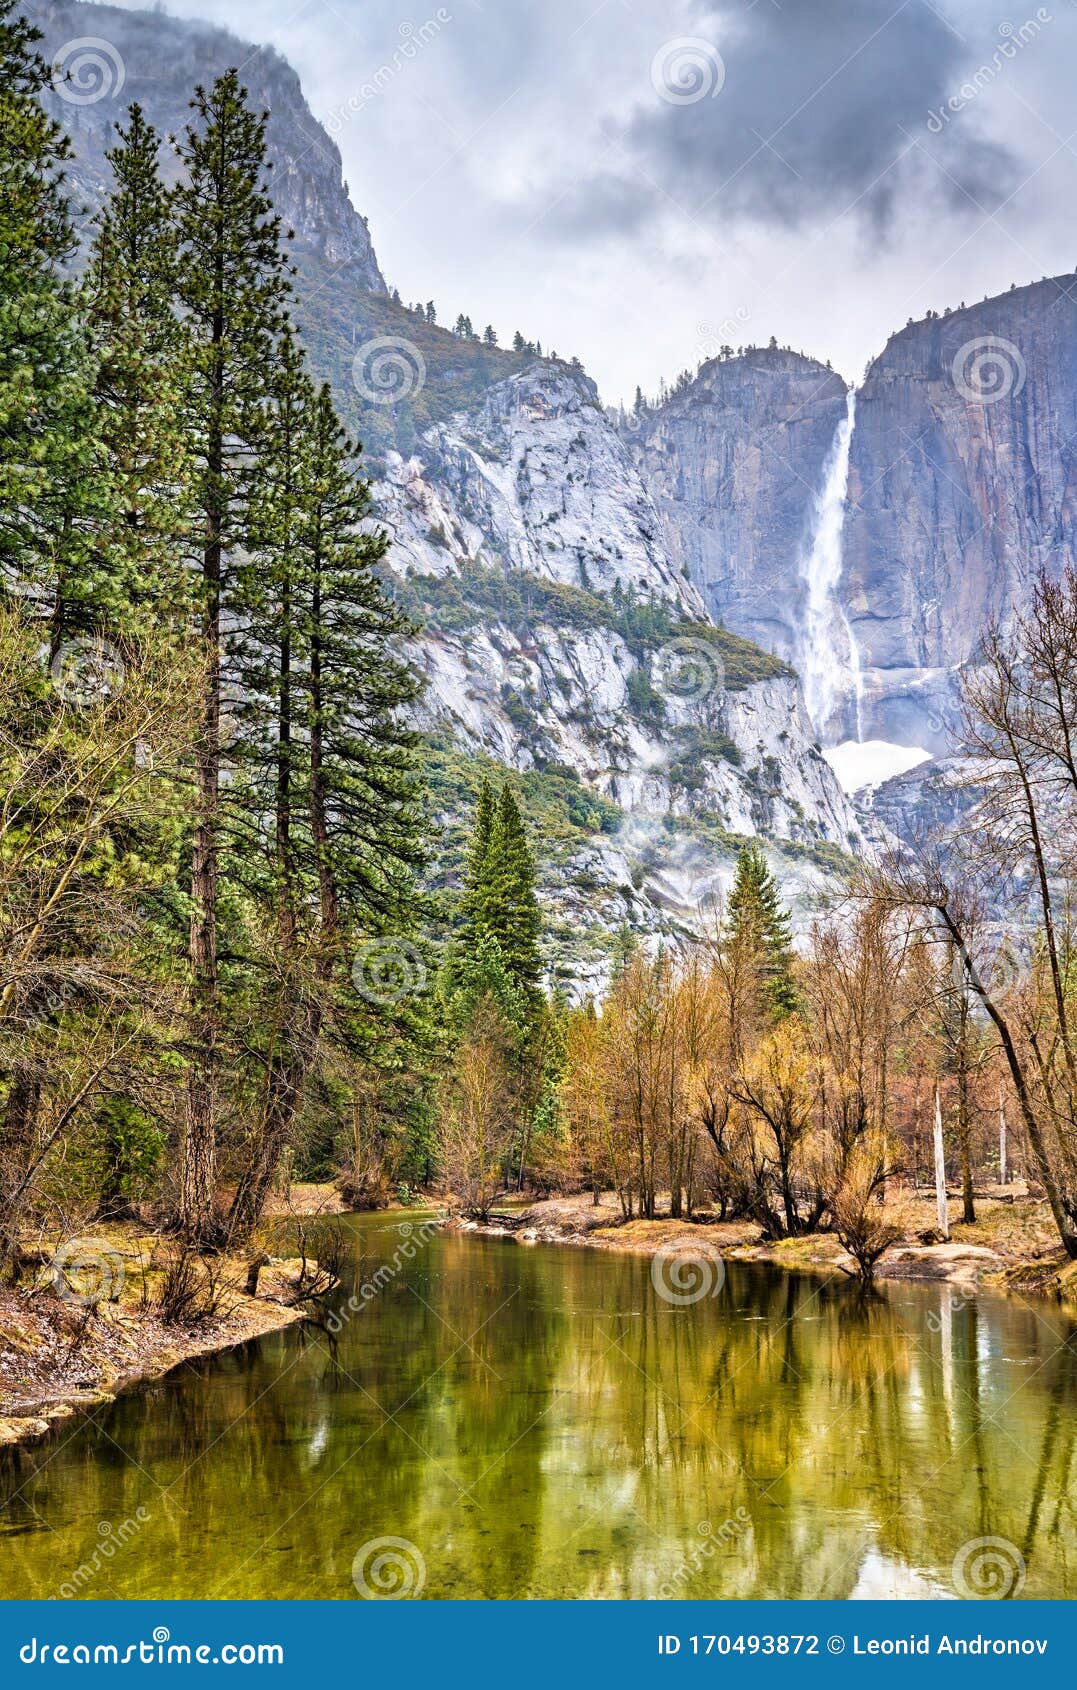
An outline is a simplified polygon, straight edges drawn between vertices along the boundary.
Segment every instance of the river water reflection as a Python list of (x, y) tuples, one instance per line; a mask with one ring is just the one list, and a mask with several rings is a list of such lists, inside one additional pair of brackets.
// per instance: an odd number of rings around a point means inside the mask
[[(427, 1240), (413, 1221), (413, 1252), (330, 1342), (324, 1332), (291, 1331), (185, 1369), (157, 1387), (131, 1395), (39, 1449), (10, 1457), (0, 1513), (0, 1566), (6, 1596), (356, 1598), (352, 1563), (366, 1544), (390, 1536), (409, 1547), (389, 1549), (425, 1597), (814, 1597), (955, 1595), (953, 1561), (974, 1539), (1002, 1538), (1024, 1562), (1023, 1597), (1077, 1596), (1077, 1546), (1071, 1485), (1077, 1416), (1077, 1328), (1053, 1307), (986, 1297), (961, 1304), (942, 1286), (889, 1284), (866, 1303), (848, 1285), (732, 1263), (720, 1295), (678, 1309), (657, 1295), (646, 1258), (444, 1235)], [(399, 1216), (347, 1218), (353, 1291), (400, 1251)], [(359, 1559), (375, 1582), (377, 1550)]]

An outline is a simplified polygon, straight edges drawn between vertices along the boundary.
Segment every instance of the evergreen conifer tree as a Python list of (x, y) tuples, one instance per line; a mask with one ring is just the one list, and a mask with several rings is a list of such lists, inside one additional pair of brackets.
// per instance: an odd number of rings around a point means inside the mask
[(303, 639), (308, 648), (306, 707), (311, 764), (311, 824), (321, 887), (324, 936), (331, 941), (365, 932), (405, 933), (413, 927), (417, 912), (413, 875), (426, 859), (422, 843), (422, 784), (416, 760), (416, 736), (403, 718), (422, 688), (402, 649), (415, 627), (389, 596), (378, 571), (388, 547), (385, 533), (366, 531), (371, 509), (369, 483), (357, 476), (357, 448), (347, 437), (335, 413), (328, 385), (318, 392), (305, 442)]
[(243, 588), (249, 578), (235, 563), (247, 536), (253, 483), (265, 437), (275, 343), (282, 328), (289, 289), (279, 227), (266, 186), (265, 115), (252, 112), (234, 69), (221, 76), (210, 90), (198, 88), (191, 106), (195, 116), (177, 147), (185, 176), (176, 193), (177, 295), (192, 346), (185, 404), (193, 457), (192, 493), (199, 531), (199, 625), (204, 661), (203, 719), (195, 760), (198, 812), (193, 844), (191, 886), (192, 1058), (189, 1073), (180, 1172), (179, 1220), (191, 1237), (213, 1234), (219, 1032), (218, 901), (222, 867), (222, 776), (230, 750), (222, 730), (223, 689), (234, 677), (228, 629), (246, 624)]
[(73, 290), (63, 273), (76, 244), (64, 187), (64, 167), (71, 150), (58, 125), (47, 116), (38, 98), (50, 81), (49, 69), (35, 48), (41, 34), (17, 13), (16, 0), (0, 0), (0, 420), (0, 573), (4, 590), (15, 592), (37, 615), (54, 619), (64, 579), (74, 576), (85, 553), (85, 517), (94, 512), (98, 495), (88, 350), (73, 310)]
[(170, 197), (158, 172), (158, 136), (134, 104), (126, 129), (119, 127), (117, 144), (106, 154), (113, 171), (114, 187), (98, 222), (82, 293), (94, 365), (93, 390), (103, 473), (110, 483), (114, 513), (92, 563), (67, 589), (68, 615), (129, 630), (151, 627), (185, 633), (191, 595), (183, 548), (189, 540), (189, 457), (183, 412), (186, 340), (174, 311), (175, 243)]
[(753, 842), (742, 847), (725, 915), (725, 936), (728, 944), (754, 963), (760, 983), (761, 1005), (776, 1019), (782, 1019), (797, 1008), (797, 995), (793, 975), (792, 930), (789, 912), (780, 904), (777, 885), (760, 848)]
[[(276, 953), (273, 976), (277, 999), (265, 1061), (264, 1105), (253, 1128), (229, 1223), (233, 1235), (245, 1235), (257, 1219), (300, 1108), (325, 1021), (347, 978), (342, 966), (363, 934), (388, 934), (397, 941), (413, 929), (418, 907), (412, 875), (423, 859), (414, 737), (400, 717), (419, 687), (399, 648), (412, 627), (387, 595), (376, 570), (387, 550), (384, 535), (364, 531), (370, 507), (368, 486), (355, 474), (355, 453), (334, 412), (328, 387), (315, 392), (291, 330), (284, 329), (273, 368), (269, 431), (254, 507), (248, 603), (253, 614), (243, 649), (253, 817), (273, 816), (267, 899), (275, 913)], [(368, 1029), (351, 1016), (333, 1027), (377, 1065)]]
[(541, 929), (541, 915), (535, 891), (536, 867), (517, 801), (507, 781), (502, 788), (491, 834), (489, 879), (491, 890), (491, 929), (498, 941), (510, 972), (533, 1004), (540, 996), (541, 964), (538, 942)]
[(492, 896), (491, 849), (496, 811), (496, 803), (492, 786), (488, 778), (484, 777), (480, 787), (465, 867), (463, 907), (463, 940), (465, 951), (471, 952), (477, 949), (481, 936), (489, 930)]
[(526, 1002), (536, 1011), (540, 997), (541, 960), (537, 943), (541, 929), (541, 914), (535, 892), (535, 865), (516, 797), (506, 781), (496, 799), (490, 781), (485, 778), (480, 789), (465, 871), (462, 946), (465, 957), (474, 957), (487, 939), (493, 941), (504, 964)]

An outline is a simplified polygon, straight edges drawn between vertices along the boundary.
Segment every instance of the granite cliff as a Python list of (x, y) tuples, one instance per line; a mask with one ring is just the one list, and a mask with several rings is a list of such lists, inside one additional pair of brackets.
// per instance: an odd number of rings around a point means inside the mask
[[(955, 717), (960, 666), (974, 659), (982, 629), (990, 616), (1005, 619), (1025, 601), (1029, 579), (1041, 566), (1056, 572), (1077, 557), (1077, 282), (1067, 274), (912, 323), (891, 337), (856, 392), (831, 625), (839, 629), (835, 655), (845, 668), (846, 708), (815, 725), (825, 742), (857, 735), (945, 753)], [(685, 564), (715, 617), (804, 668), (809, 589), (804, 566), (831, 447), (838, 436), (845, 404), (845, 383), (818, 363), (784, 349), (750, 350), (705, 364), (695, 379), (660, 405), (629, 419), (625, 437), (658, 506), (671, 554)]]
[[(715, 624), (672, 525), (580, 367), (465, 341), (401, 306), (381, 276), (364, 219), (352, 207), (336, 148), (308, 110), (296, 75), (280, 57), (208, 26), (72, 0), (27, 0), (48, 54), (73, 77), (100, 76), (85, 104), (55, 92), (49, 103), (71, 134), (76, 157), (69, 180), (86, 229), (108, 186), (106, 150), (130, 100), (138, 100), (163, 137), (183, 126), (191, 87), (237, 64), (255, 102), (268, 109), (273, 194), (288, 228), (297, 272), (297, 317), (316, 373), (332, 382), (339, 409), (366, 444), (378, 522), (389, 528), (393, 587), (423, 625), (414, 659), (429, 681), (419, 721), (429, 735), (433, 795), (451, 860), (481, 770), (513, 768), (537, 829), (557, 958), (571, 981), (600, 984), (618, 926), (667, 933), (699, 920), (700, 906), (728, 884), (739, 840), (753, 834), (768, 840), (794, 904), (864, 841), (856, 814), (813, 740), (796, 675), (785, 663)], [(817, 448), (825, 450), (826, 418), (816, 418)]]
[(690, 573), (716, 619), (790, 661), (796, 658), (801, 633), (803, 588), (798, 563), (828, 453), (845, 409), (846, 385), (838, 375), (814, 360), (786, 350), (751, 349), (743, 355), (707, 362), (693, 381), (664, 404), (632, 418), (624, 436), (658, 507), (669, 552)]
[(1071, 275), (1020, 288), (973, 306), (911, 324), (894, 336), (870, 367), (858, 396), (850, 465), (842, 595), (862, 660), (867, 728), (885, 737), (943, 750), (953, 707), (955, 670), (974, 656), (986, 619), (1006, 616), (1023, 603), (1031, 575), (1041, 566), (1055, 572), (1077, 556), (1077, 284)]

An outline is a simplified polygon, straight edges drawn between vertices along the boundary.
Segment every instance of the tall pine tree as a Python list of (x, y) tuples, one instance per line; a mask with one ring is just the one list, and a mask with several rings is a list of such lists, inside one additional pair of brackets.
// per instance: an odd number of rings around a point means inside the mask
[(354, 943), (367, 934), (389, 934), (398, 941), (413, 928), (418, 908), (413, 877), (423, 859), (414, 736), (401, 715), (419, 691), (400, 647), (411, 626), (388, 597), (376, 571), (387, 549), (383, 536), (366, 532), (370, 490), (356, 475), (355, 453), (334, 412), (327, 387), (315, 393), (292, 335), (282, 335), (274, 373), (269, 440), (255, 505), (251, 567), (265, 601), (251, 582), (252, 630), (245, 643), (248, 709), (269, 714), (249, 735), (256, 752), (268, 742), (272, 749), (266, 764), (272, 785), (254, 811), (273, 816), (271, 903), (276, 912), (276, 995), (261, 1117), (254, 1127), (230, 1219), (232, 1234), (247, 1233), (261, 1211), (275, 1168), (293, 1132), (327, 1013), (335, 1034), (354, 1046), (355, 1017), (333, 1013), (348, 979), (346, 965)]
[(244, 728), (236, 759), (252, 798), (239, 817), (247, 843), (243, 853), (248, 887), (259, 894), (270, 934), (269, 981), (261, 993), (266, 1008), (251, 1046), (259, 1049), (264, 1069), (258, 1112), (248, 1125), (243, 1165), (228, 1218), (232, 1237), (245, 1236), (258, 1218), (300, 1106), (306, 1077), (317, 1043), (321, 1013), (309, 965), (310, 939), (303, 870), (310, 853), (304, 849), (309, 816), (309, 762), (299, 729), (300, 679), (304, 663), (302, 604), (305, 584), (302, 545), (304, 482), (304, 432), (315, 396), (293, 333), (286, 324), (276, 348), (265, 437), (252, 492), (242, 596), (249, 620), (235, 643), (243, 682), (239, 716)]
[(224, 689), (235, 677), (229, 630), (247, 623), (244, 589), (250, 577), (236, 565), (248, 535), (252, 487), (265, 441), (275, 346), (285, 320), (289, 286), (278, 218), (273, 212), (266, 182), (265, 115), (251, 112), (235, 70), (226, 72), (210, 90), (198, 88), (191, 106), (196, 117), (177, 146), (186, 177), (175, 194), (178, 242), (177, 295), (191, 343), (190, 375), (185, 402), (194, 460), (192, 494), (198, 522), (199, 624), (204, 663), (203, 719), (195, 759), (198, 812), (192, 850), (190, 963), (192, 976), (191, 1054), (180, 1165), (179, 1221), (190, 1236), (212, 1237), (217, 1138), (220, 995), (218, 956), (218, 903), (222, 861), (222, 776), (233, 750), (222, 730)]
[(63, 580), (75, 574), (86, 550), (85, 523), (98, 497), (88, 349), (73, 309), (73, 290), (64, 272), (76, 244), (64, 187), (64, 167), (71, 150), (58, 126), (47, 116), (37, 98), (51, 78), (36, 48), (41, 34), (16, 13), (16, 0), (0, 0), (0, 585), (19, 596), (36, 615), (55, 621)]
[(329, 388), (323, 385), (316, 398), (305, 443), (307, 484), (304, 494), (302, 636), (306, 650), (305, 725), (311, 763), (310, 813), (322, 901), (323, 937), (328, 952), (363, 933), (405, 933), (413, 927), (417, 912), (413, 875), (425, 862), (417, 738), (405, 717), (422, 689), (403, 647), (416, 629), (388, 594), (378, 571), (388, 549), (385, 533), (369, 531), (370, 485), (358, 475), (357, 448), (347, 437), (333, 409)]
[(113, 172), (113, 189), (98, 222), (81, 295), (94, 364), (93, 389), (103, 472), (111, 487), (113, 521), (101, 531), (93, 565), (68, 586), (68, 616), (108, 624), (117, 635), (147, 629), (185, 635), (190, 611), (190, 577), (185, 554), (190, 528), (190, 463), (183, 407), (188, 341), (172, 306), (176, 274), (176, 245), (170, 196), (158, 172), (159, 139), (136, 104), (107, 157)]
[(760, 848), (753, 842), (742, 847), (725, 914), (725, 941), (756, 973), (760, 1008), (777, 1021), (796, 1010), (798, 1001), (793, 972), (792, 931), (790, 915), (780, 902), (777, 885)]
[[(94, 438), (88, 348), (73, 307), (73, 288), (63, 275), (76, 245), (63, 180), (70, 145), (37, 98), (50, 82), (49, 70), (36, 49), (41, 34), (16, 13), (16, 0), (0, 0), (0, 591), (15, 611), (9, 634), (14, 651), (45, 637), (53, 655), (59, 646), (56, 631), (64, 581), (75, 573), (84, 556), (86, 520), (96, 503)], [(19, 854), (25, 857), (37, 829), (40, 838), (55, 840), (56, 830), (48, 816), (48, 782), (57, 780), (57, 759), (41, 756), (50, 709), (61, 701), (37, 675), (33, 699), (11, 684), (18, 669), (9, 649), (6, 693), (20, 702), (4, 722), (5, 750), (40, 761), (42, 778), (32, 783), (9, 817), (20, 829)], [(25, 1038), (6, 1042), (10, 1057), (3, 1080), (0, 1158), (6, 1161), (6, 1145), (31, 1143), (40, 1102), (41, 1080)], [(13, 958), (7, 958), (0, 1013), (0, 1023), (12, 1006)], [(43, 928), (37, 915), (15, 929), (20, 947)], [(39, 885), (47, 884), (43, 853), (29, 853)], [(40, 1014), (39, 1000), (26, 1013)]]
[(484, 955), (489, 956), (492, 942), (510, 979), (534, 1012), (540, 1000), (541, 960), (538, 941), (541, 930), (541, 915), (535, 891), (535, 864), (517, 801), (507, 781), (496, 798), (488, 779), (482, 780), (465, 869), (461, 949), (469, 963)]
[(466, 951), (475, 952), (488, 925), (488, 909), (492, 896), (490, 855), (496, 811), (496, 801), (493, 788), (488, 778), (483, 777), (479, 792), (464, 871), (463, 920), (462, 942)]
[(511, 974), (535, 1007), (541, 998), (541, 960), (538, 941), (541, 930), (541, 916), (535, 890), (536, 868), (517, 800), (509, 784), (505, 781), (499, 798), (492, 832), (489, 856), (493, 902), (491, 926)]

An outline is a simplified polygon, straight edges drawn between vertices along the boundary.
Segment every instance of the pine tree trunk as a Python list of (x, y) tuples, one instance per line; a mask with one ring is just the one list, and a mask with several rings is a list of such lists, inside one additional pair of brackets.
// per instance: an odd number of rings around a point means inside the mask
[[(0, 1130), (0, 1167), (4, 1188), (0, 1200), (0, 1262), (17, 1276), (20, 1248), (20, 1235), (25, 1207), (25, 1187), (20, 1175), (31, 1165), (41, 1096), (41, 1083), (29, 1073), (17, 1071), (9, 1093)], [(18, 1198), (11, 1198), (14, 1191), (20, 1194)]]
[(264, 1113), (255, 1136), (248, 1161), (237, 1187), (229, 1215), (228, 1231), (230, 1242), (245, 1239), (260, 1220), (282, 1157), (290, 1142), (320, 1030), (321, 1016), (317, 1007), (311, 1007), (300, 1025), (284, 1031), (270, 1065)]
[[(218, 997), (217, 940), (218, 837), (220, 762), (220, 675), (221, 517), (214, 498), (207, 513), (208, 540), (203, 553), (205, 677), (202, 731), (197, 757), (198, 816), (192, 856), (192, 909), (190, 945), (193, 1056), (188, 1080), (180, 1176), (180, 1225), (194, 1241), (207, 1242), (212, 1239), (216, 1164)], [(218, 436), (210, 448), (208, 467), (211, 487), (219, 485), (223, 456), (223, 443)]]
[(275, 811), (275, 846), (278, 883), (278, 940), (285, 966), (282, 980), (280, 1025), (269, 1057), (264, 1112), (253, 1138), (250, 1154), (231, 1206), (228, 1229), (231, 1240), (247, 1237), (260, 1218), (282, 1157), (290, 1142), (320, 1033), (321, 1013), (319, 1006), (305, 997), (300, 959), (292, 840), (293, 802), (293, 693), (292, 644), (293, 594), (289, 560), (286, 553), (280, 599), (280, 641), (277, 678), (278, 686)]
[(338, 926), (338, 897), (331, 866), (328, 820), (328, 808), (324, 769), (323, 713), (324, 709), (323, 676), (322, 601), (320, 578), (320, 559), (316, 556), (311, 602), (310, 696), (311, 700), (310, 752), (311, 806), (311, 827), (315, 850), (319, 890), (322, 931), (319, 955), (322, 977), (327, 977)]

